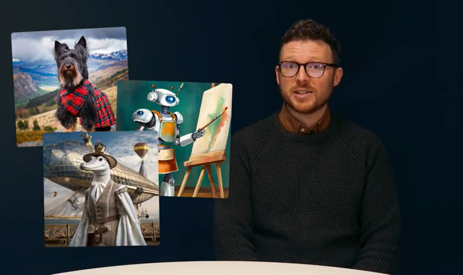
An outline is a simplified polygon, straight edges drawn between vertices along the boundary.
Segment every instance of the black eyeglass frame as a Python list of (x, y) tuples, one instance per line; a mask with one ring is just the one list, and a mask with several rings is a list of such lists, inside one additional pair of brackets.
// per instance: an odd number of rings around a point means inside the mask
[[(303, 64), (297, 62), (289, 61), (282, 61), (277, 64), (280, 72), (284, 77), (289, 78), (296, 76), (298, 74), (301, 67), (302, 66), (303, 66), (306, 73), (309, 77), (314, 78), (321, 78), (324, 74), (327, 66), (335, 68), (339, 68), (340, 66), (339, 64), (333, 63), (314, 62), (310, 62)], [(293, 76), (285, 76), (282, 72), (281, 65), (284, 63), (290, 63), (298, 65), (298, 66), (297, 70)], [(323, 70), (321, 75), (318, 77), (311, 77), (307, 71), (307, 65), (309, 65), (310, 64), (316, 64), (321, 65), (323, 66)]]

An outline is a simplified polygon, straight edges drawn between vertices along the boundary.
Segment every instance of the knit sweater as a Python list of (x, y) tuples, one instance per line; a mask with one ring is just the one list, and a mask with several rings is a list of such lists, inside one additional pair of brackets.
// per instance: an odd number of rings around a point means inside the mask
[(229, 198), (215, 201), (214, 240), (217, 260), (244, 261), (264, 261), (311, 264), (349, 268), (392, 274), (397, 270), (400, 243), (400, 218), (394, 180), (386, 150), (381, 140), (371, 132), (333, 114), (330, 126), (323, 132), (313, 135), (299, 135), (288, 131), (282, 127), (277, 113), (234, 134), (231, 141)]

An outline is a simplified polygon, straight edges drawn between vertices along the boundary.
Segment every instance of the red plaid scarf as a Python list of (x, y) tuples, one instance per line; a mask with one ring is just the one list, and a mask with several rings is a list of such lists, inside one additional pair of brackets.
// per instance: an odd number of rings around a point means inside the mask
[(79, 85), (79, 86), (72, 90), (62, 89), (60, 92), (60, 97), (61, 101), (68, 111), (75, 116), (79, 116), (80, 111), (86, 100), (88, 96), (88, 89), (90, 84), (88, 80), (85, 80), (83, 84), (84, 85)]
[[(95, 95), (98, 122), (93, 126), (96, 128), (109, 127), (115, 124), (116, 122), (115, 116), (111, 107), (108, 99), (104, 93), (88, 80), (84, 80), (83, 84), (78, 86), (73, 90), (68, 90), (64, 89), (60, 91), (60, 95), (61, 101), (68, 111), (75, 116), (79, 118), (80, 111), (88, 96), (88, 91), (90, 87), (92, 87)], [(79, 121), (81, 125), (81, 118)]]

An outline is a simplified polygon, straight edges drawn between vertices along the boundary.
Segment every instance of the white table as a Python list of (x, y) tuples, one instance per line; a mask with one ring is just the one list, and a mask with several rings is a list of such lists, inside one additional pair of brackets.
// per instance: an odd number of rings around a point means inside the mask
[(208, 262), (177, 262), (159, 263), (141, 264), (118, 266), (91, 269), (55, 274), (53, 275), (147, 275), (155, 275), (159, 274), (174, 275), (270, 275), (339, 275), (378, 275), (379, 273), (368, 272), (355, 270), (321, 266), (283, 263), (253, 262), (239, 262), (235, 261), (231, 262), (212, 261)]

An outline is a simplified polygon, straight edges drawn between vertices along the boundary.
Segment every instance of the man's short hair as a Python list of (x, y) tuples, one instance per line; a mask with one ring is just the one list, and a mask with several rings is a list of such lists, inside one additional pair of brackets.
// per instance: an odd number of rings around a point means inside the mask
[(286, 44), (292, 41), (311, 40), (317, 40), (325, 42), (331, 48), (333, 55), (333, 62), (338, 65), (340, 61), (339, 57), (341, 49), (341, 45), (336, 39), (330, 32), (328, 28), (318, 23), (311, 19), (307, 19), (305, 20), (300, 20), (296, 22), (288, 29), (284, 35), (281, 40), (280, 53), (281, 56), (281, 48)]

